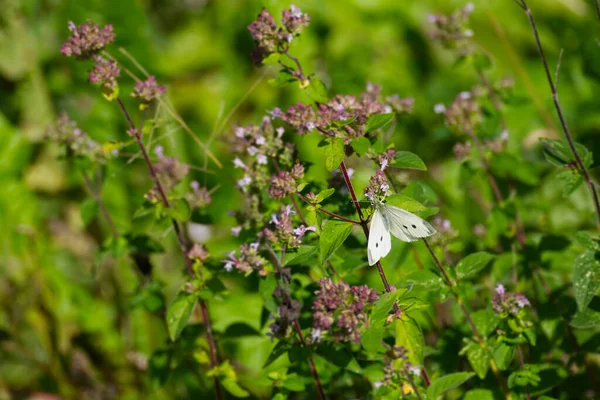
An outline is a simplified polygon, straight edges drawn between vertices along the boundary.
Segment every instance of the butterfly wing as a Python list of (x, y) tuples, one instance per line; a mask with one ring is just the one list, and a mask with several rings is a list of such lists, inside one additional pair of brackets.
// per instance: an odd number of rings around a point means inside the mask
[(430, 223), (407, 211), (391, 205), (384, 205), (383, 208), (385, 215), (389, 222), (390, 231), (394, 236), (403, 241), (412, 242), (422, 238), (431, 236), (437, 232)]
[(370, 225), (370, 231), (368, 241), (368, 257), (369, 265), (372, 266), (383, 257), (384, 257), (391, 251), (391, 238), (389, 230), (389, 224), (385, 221), (382, 213), (378, 207), (374, 213)]

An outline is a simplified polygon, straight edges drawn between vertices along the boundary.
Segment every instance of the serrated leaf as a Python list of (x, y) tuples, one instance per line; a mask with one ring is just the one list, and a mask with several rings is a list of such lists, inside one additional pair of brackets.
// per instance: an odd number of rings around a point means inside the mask
[(596, 238), (592, 237), (589, 233), (584, 231), (581, 231), (576, 233), (575, 237), (577, 241), (578, 242), (583, 246), (589, 249), (597, 251), (600, 251), (600, 241)]
[(439, 291), (442, 284), (442, 279), (432, 271), (426, 269), (414, 271), (408, 274), (405, 279), (405, 282), (428, 291)]
[(369, 139), (365, 137), (361, 137), (352, 141), (351, 145), (355, 152), (360, 156), (361, 156), (367, 153), (371, 145)]
[(325, 190), (324, 190), (317, 194), (316, 199), (317, 199), (317, 203), (320, 203), (329, 197), (334, 194), (335, 190), (334, 188), (330, 188)]
[(303, 89), (309, 98), (315, 102), (320, 103), (326, 103), (328, 100), (327, 89), (324, 83), (320, 80), (316, 78), (312, 78), (309, 84)]
[[(567, 141), (562, 139), (553, 139), (541, 138), (540, 141), (543, 145), (544, 155), (547, 161), (556, 166), (565, 166), (572, 163), (576, 160)], [(579, 143), (575, 143), (575, 147), (582, 160), (584, 165), (589, 168), (593, 163), (593, 154), (583, 145)]]
[(464, 372), (459, 372), (446, 375), (435, 379), (427, 389), (427, 398), (430, 400), (435, 400), (444, 393), (449, 390), (458, 387), (471, 378), (475, 375), (474, 373)]
[(415, 212), (419, 212), (427, 210), (427, 207), (426, 207), (417, 201), (409, 197), (402, 194), (393, 194), (386, 199), (386, 203), (403, 209), (404, 210), (415, 213)]
[(165, 212), (169, 217), (178, 221), (184, 222), (188, 221), (191, 215), (191, 208), (187, 200), (183, 198), (173, 200), (170, 204), (172, 206), (169, 208), (164, 208)]
[(467, 352), (467, 357), (473, 369), (481, 379), (484, 379), (486, 375), (489, 368), (492, 357), (491, 350), (487, 347), (482, 347), (478, 345), (474, 345), (469, 348)]
[(99, 209), (97, 201), (91, 198), (89, 198), (82, 202), (80, 208), (80, 212), (82, 221), (85, 227), (91, 222), (95, 218), (97, 214)]
[(477, 329), (484, 337), (486, 337), (495, 330), (500, 321), (491, 308), (487, 308), (485, 309), (476, 311), (471, 314), (471, 318)]
[(580, 187), (584, 182), (584, 178), (573, 170), (568, 169), (557, 173), (556, 178), (560, 183), (562, 187), (562, 193), (563, 197), (567, 197)]
[(468, 279), (476, 276), (476, 274), (484, 268), (485, 268), (488, 263), (493, 260), (495, 256), (489, 253), (485, 252), (476, 252), (478, 253), (471, 254), (461, 260), (458, 264), (456, 268), (456, 272), (459, 279)]
[(281, 356), (291, 350), (292, 346), (291, 342), (284, 340), (280, 340), (275, 346), (269, 355), (263, 366), (265, 368), (275, 361)]
[(344, 147), (344, 140), (340, 138), (331, 138), (328, 144), (325, 148), (325, 165), (328, 171), (332, 171), (338, 168), (343, 160), (345, 156)]
[(249, 392), (242, 388), (237, 382), (234, 378), (229, 377), (225, 377), (225, 378), (221, 380), (223, 386), (232, 396), (240, 398), (244, 398), (249, 396)]
[(309, 260), (312, 256), (316, 254), (318, 247), (316, 246), (301, 245), (296, 252), (286, 252), (285, 259), (283, 264), (284, 266), (291, 265), (297, 265)]
[(413, 318), (404, 315), (403, 317), (395, 320), (396, 336), (396, 345), (403, 346), (408, 350), (407, 353), (408, 360), (414, 365), (422, 365), (423, 361), (424, 343), (425, 345), (423, 334), (419, 326)]
[(376, 353), (381, 353), (385, 351), (385, 347), (383, 345), (383, 341), (385, 330), (382, 326), (370, 326), (361, 336), (361, 343), (364, 349), (369, 352)]
[(167, 324), (169, 335), (172, 341), (175, 341), (179, 336), (181, 332), (187, 324), (196, 303), (196, 296), (187, 293), (181, 290), (175, 297), (169, 305), (167, 311)]
[(593, 298), (600, 288), (600, 261), (596, 257), (596, 252), (593, 250), (587, 250), (576, 258), (574, 263), (573, 280), (573, 288), (576, 302), (579, 310), (582, 311), (586, 309)]
[(500, 370), (504, 370), (508, 369), (513, 359), (516, 352), (516, 346), (512, 345), (502, 342), (495, 348), (494, 353), (494, 360), (497, 366)]
[(389, 113), (385, 114), (375, 114), (369, 117), (366, 124), (365, 131), (367, 134), (377, 129), (379, 129), (392, 122), (395, 117), (395, 113)]
[(385, 293), (380, 296), (371, 312), (370, 321), (370, 326), (377, 327), (383, 327), (390, 312), (394, 304), (401, 296), (409, 291), (409, 288), (400, 288), (395, 291), (390, 293)]
[(336, 250), (340, 247), (350, 234), (352, 231), (353, 224), (348, 222), (333, 220), (329, 220), (324, 227), (319, 242), (320, 253), (319, 254), (319, 261), (322, 266)]
[(415, 154), (411, 152), (405, 151), (398, 151), (392, 163), (396, 168), (400, 168), (413, 169), (417, 170), (426, 171), (427, 167), (420, 157)]
[(278, 73), (276, 78), (268, 80), (268, 83), (276, 87), (281, 87), (286, 85), (296, 80), (290, 72), (284, 69), (281, 69)]

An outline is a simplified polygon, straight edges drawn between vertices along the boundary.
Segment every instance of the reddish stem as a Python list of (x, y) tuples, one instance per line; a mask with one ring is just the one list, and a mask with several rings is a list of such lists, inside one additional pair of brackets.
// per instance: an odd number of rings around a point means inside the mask
[[(358, 215), (360, 220), (360, 224), (368, 241), (369, 235), (369, 229), (357, 199), (355, 192), (345, 165), (343, 160), (340, 165), (340, 168), (342, 171), (346, 185), (350, 193)], [(383, 269), (379, 260), (376, 264), (380, 277), (384, 285), (386, 292), (390, 293), (392, 291)], [(398, 306), (396, 302), (395, 302), (393, 307), (397, 315), (401, 311)]]
[[(166, 208), (171, 208), (170, 203), (158, 176), (144, 144), (141, 138), (141, 131), (137, 130), (132, 120), (121, 99), (117, 97), (117, 101), (127, 121), (147, 165), (152, 179)], [(210, 367), (215, 368), (218, 364), (218, 360), (216, 346), (212, 330), (212, 325), (210, 320), (207, 306), (204, 300), (200, 300), (199, 304), (202, 312), (203, 322), (206, 328), (207, 340), (209, 345), (210, 359)], [(192, 263), (187, 253), (187, 243), (177, 222), (172, 218), (172, 223), (182, 254), (184, 258), (187, 270), (191, 277), (195, 279), (195, 274)], [(219, 378), (214, 375), (216, 398), (220, 400), (222, 397)]]

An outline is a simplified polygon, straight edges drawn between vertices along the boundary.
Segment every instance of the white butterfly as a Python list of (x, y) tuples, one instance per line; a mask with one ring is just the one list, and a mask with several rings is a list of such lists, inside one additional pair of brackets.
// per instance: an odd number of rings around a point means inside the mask
[(400, 208), (378, 201), (374, 203), (375, 211), (372, 217), (370, 225), (370, 232), (368, 240), (368, 257), (369, 265), (372, 266), (389, 253), (391, 249), (391, 238), (390, 233), (400, 240), (407, 242), (412, 242), (425, 237), (431, 236), (437, 232), (431, 224), (417, 216)]

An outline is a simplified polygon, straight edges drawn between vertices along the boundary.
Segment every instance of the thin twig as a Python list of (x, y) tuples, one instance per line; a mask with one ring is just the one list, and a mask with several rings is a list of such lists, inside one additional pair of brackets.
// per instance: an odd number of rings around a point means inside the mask
[[(524, 358), (519, 344), (517, 344), (516, 347), (519, 360), (520, 368), (523, 372), (525, 368), (524, 363)], [(527, 383), (525, 387), (526, 391), (527, 400), (531, 400), (531, 397), (528, 386)]]
[(105, 219), (114, 238), (119, 237), (119, 233), (109, 212), (98, 190), (94, 188), (94, 186), (90, 179), (84, 171), (82, 171), (83, 180), (91, 195), (95, 200), (99, 207)]
[(592, 182), (588, 171), (575, 145), (575, 142), (569, 129), (560, 103), (557, 90), (552, 78), (541, 42), (535, 21), (531, 11), (525, 0), (518, 0), (517, 3), (525, 12), (529, 20), (534, 36), (539, 55), (541, 59), (550, 89), (555, 108), (560, 121), (563, 132), (580, 171), (591, 193), (598, 220), (598, 225), (600, 228), (600, 200), (597, 192)]
[[(308, 356), (308, 361), (310, 369), (316, 384), (320, 399), (325, 400), (326, 398), (318, 373), (311, 355)], [(281, 259), (278, 259), (274, 251), (271, 246), (267, 244), (266, 247), (270, 254), (274, 265), (280, 277), (284, 276), (283, 267), (283, 262), (285, 255), (285, 246), (283, 250), (282, 249)], [(301, 327), (297, 319), (293, 323), (296, 331), (300, 339), (301, 343), (303, 347), (308, 347), (308, 344), (305, 339), (302, 333)]]
[[(326, 214), (334, 218), (357, 225), (361, 225), (361, 222), (350, 219), (329, 211), (322, 208), (318, 208), (317, 210)], [(304, 196), (297, 192), (297, 196), (302, 200), (308, 204), (314, 206), (314, 204), (309, 201)], [(294, 200), (294, 204), (297, 208), (297, 205)]]
[[(355, 207), (360, 220), (360, 224), (368, 241), (369, 235), (369, 230), (367, 222), (364, 218), (361, 208), (358, 201), (352, 184), (346, 167), (343, 160), (340, 165), (346, 185), (351, 195), (353, 203)], [(377, 261), (376, 266), (381, 279), (385, 287), (385, 291), (389, 293), (392, 292), (391, 287), (388, 281), (384, 271), (379, 261)], [(400, 313), (400, 309), (396, 302), (393, 303), (394, 310), (396, 314)]]
[[(117, 97), (117, 101), (129, 125), (131, 131), (141, 151), (150, 173), (152, 179), (165, 207), (170, 208), (171, 206), (165, 191), (159, 179), (154, 166), (150, 159), (149, 155), (141, 137), (141, 131), (136, 128), (131, 117), (121, 99)], [(210, 361), (211, 368), (215, 368), (218, 364), (218, 360), (216, 346), (212, 330), (212, 326), (209, 315), (207, 306), (205, 300), (200, 300), (199, 303), (201, 309), (203, 321), (206, 329), (207, 339), (209, 345)], [(195, 274), (192, 263), (188, 255), (188, 245), (176, 220), (172, 219), (172, 225), (176, 235), (182, 254), (184, 258), (187, 270), (191, 277), (195, 279)], [(216, 398), (220, 400), (222, 396), (219, 377), (215, 375), (214, 378)]]

